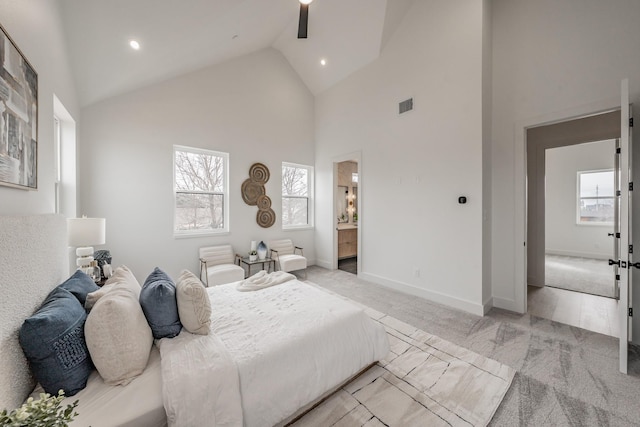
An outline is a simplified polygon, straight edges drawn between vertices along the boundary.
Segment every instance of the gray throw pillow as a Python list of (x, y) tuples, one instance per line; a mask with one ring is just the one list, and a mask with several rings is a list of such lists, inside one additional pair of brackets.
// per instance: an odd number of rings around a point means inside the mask
[(176, 336), (180, 333), (182, 326), (179, 316), (176, 295), (176, 287), (172, 279), (162, 270), (156, 267), (152, 273), (146, 279), (140, 293), (139, 301), (153, 334), (154, 339), (168, 338), (172, 338)]

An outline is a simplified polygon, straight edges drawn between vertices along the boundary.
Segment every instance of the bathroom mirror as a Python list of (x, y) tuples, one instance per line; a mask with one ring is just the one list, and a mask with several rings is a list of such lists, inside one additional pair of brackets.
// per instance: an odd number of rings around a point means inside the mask
[(349, 221), (349, 216), (347, 208), (348, 187), (344, 186), (339, 186), (336, 195), (336, 212), (338, 223), (345, 223)]

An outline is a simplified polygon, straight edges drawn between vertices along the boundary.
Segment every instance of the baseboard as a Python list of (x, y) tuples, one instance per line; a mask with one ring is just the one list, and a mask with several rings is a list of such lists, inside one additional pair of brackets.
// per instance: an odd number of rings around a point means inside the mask
[(431, 301), (468, 312), (482, 317), (485, 313), (486, 306), (482, 304), (474, 303), (470, 301), (461, 299), (440, 293), (410, 285), (405, 283), (392, 280), (379, 276), (368, 273), (362, 272), (358, 275), (359, 278), (387, 287), (404, 293), (421, 297)]
[(492, 299), (493, 303), (493, 307), (503, 309), (517, 313), (522, 313), (520, 309), (514, 300), (507, 299), (493, 296)]
[(607, 260), (613, 256), (609, 254), (596, 253), (584, 252), (570, 251), (551, 249), (545, 249), (545, 254), (552, 255), (564, 256), (579, 257), (585, 258)]
[(483, 315), (486, 315), (491, 309), (494, 306), (493, 301), (493, 297), (490, 297), (484, 301), (483, 304)]
[(333, 269), (333, 262), (332, 262), (328, 260), (321, 260), (317, 259), (319, 260), (315, 260), (315, 265), (326, 269), (331, 270)]

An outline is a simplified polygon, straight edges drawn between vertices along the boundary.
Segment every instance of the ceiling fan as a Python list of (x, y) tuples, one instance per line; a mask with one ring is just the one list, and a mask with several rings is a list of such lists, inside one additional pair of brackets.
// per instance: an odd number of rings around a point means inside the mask
[(314, 0), (300, 0), (300, 12), (298, 32), (298, 39), (307, 39), (308, 17), (309, 4)]

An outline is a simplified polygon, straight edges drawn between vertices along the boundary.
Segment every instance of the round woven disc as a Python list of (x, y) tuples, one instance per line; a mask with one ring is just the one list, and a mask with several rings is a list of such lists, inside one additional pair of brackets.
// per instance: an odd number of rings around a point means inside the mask
[(257, 214), (257, 218), (256, 218), (258, 225), (264, 228), (269, 228), (275, 223), (276, 217), (274, 210), (269, 208), (270, 209), (260, 209)]
[(268, 168), (264, 164), (260, 163), (254, 163), (250, 168), (249, 172), (249, 176), (251, 180), (257, 183), (264, 184), (268, 181), (270, 177), (270, 173)]
[(242, 183), (241, 190), (242, 197), (245, 203), (251, 206), (255, 206), (259, 197), (265, 194), (266, 191), (264, 185), (254, 182), (249, 178)]
[(256, 203), (257, 207), (262, 210), (265, 210), (271, 208), (272, 201), (271, 201), (270, 197), (269, 197), (265, 195), (260, 195), (262, 196), (258, 196)]

